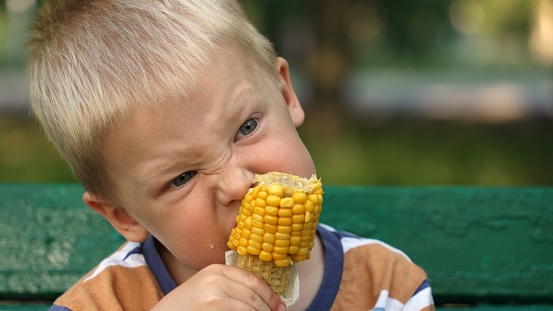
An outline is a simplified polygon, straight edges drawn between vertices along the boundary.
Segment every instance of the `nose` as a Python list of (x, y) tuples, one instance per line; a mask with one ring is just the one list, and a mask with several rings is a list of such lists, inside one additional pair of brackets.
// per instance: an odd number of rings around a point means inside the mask
[(246, 169), (238, 167), (229, 168), (223, 175), (220, 181), (218, 192), (219, 194), (218, 196), (221, 203), (225, 206), (229, 206), (234, 205), (233, 203), (237, 201), (240, 202), (251, 186), (252, 188), (254, 173)]

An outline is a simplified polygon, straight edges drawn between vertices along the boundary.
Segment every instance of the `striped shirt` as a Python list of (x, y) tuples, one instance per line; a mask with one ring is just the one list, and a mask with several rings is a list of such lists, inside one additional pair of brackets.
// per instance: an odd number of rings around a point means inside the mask
[[(325, 248), (325, 271), (322, 283), (314, 300), (307, 310), (365, 310), (384, 311), (407, 310), (434, 310), (433, 300), (430, 286), (424, 271), (412, 262), (404, 253), (378, 240), (361, 238), (346, 232), (337, 231), (330, 227), (320, 224), (317, 231)], [(116, 252), (104, 260), (93, 270), (86, 275), (55, 301), (51, 310), (148, 310), (172, 290), (176, 288), (176, 284), (166, 268), (156, 249), (154, 239), (150, 236), (143, 244), (127, 242)]]

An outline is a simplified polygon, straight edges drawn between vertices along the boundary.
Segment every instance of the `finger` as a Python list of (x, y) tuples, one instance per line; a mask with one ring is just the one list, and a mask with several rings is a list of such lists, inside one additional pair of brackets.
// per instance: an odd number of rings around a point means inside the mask
[(241, 297), (246, 298), (248, 304), (255, 308), (265, 307), (269, 310), (284, 310), (285, 307), (281, 300), (264, 281), (257, 277), (252, 273), (242, 269), (234, 267), (227, 267), (232, 269), (220, 270), (237, 283), (236, 286), (229, 286), (228, 293), (234, 295), (249, 295)]

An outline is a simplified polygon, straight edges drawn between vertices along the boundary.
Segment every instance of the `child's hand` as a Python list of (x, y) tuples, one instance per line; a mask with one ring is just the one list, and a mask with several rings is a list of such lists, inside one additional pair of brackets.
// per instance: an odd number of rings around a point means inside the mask
[(179, 286), (160, 301), (152, 310), (266, 310), (277, 311), (285, 310), (285, 306), (280, 299), (271, 289), (268, 285), (251, 273), (235, 267), (215, 264), (209, 266), (198, 272), (191, 278)]

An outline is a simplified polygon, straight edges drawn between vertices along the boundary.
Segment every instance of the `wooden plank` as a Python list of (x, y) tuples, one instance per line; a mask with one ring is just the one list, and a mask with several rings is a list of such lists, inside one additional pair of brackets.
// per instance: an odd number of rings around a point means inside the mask
[(81, 187), (75, 184), (54, 185), (2, 184), (0, 188), (0, 248), (3, 254), (0, 258), (0, 299), (53, 299), (66, 289), (99, 261), (118, 247), (124, 241), (104, 219), (85, 206), (81, 199), (83, 191)]
[(472, 302), (553, 301), (553, 188), (459, 187), (327, 187), (321, 221), (333, 224), (338, 228), (352, 231), (362, 236), (377, 238), (401, 249), (428, 272), (437, 303), (456, 302)]
[(44, 303), (30, 303), (8, 302), (1, 302), (0, 300), (0, 311), (48, 311), (51, 305), (51, 303), (48, 304)]
[[(552, 302), (553, 292), (553, 188), (412, 187), (350, 187), (326, 186), (325, 202), (321, 221), (339, 229), (344, 229), (362, 236), (380, 239), (403, 250), (429, 273), (437, 303), (479, 302), (524, 303)], [(105, 220), (84, 206), (81, 199), (83, 189), (77, 184), (0, 184), (0, 248), (3, 254), (0, 258), (0, 299), (53, 299), (122, 243), (123, 239), (113, 230)]]

